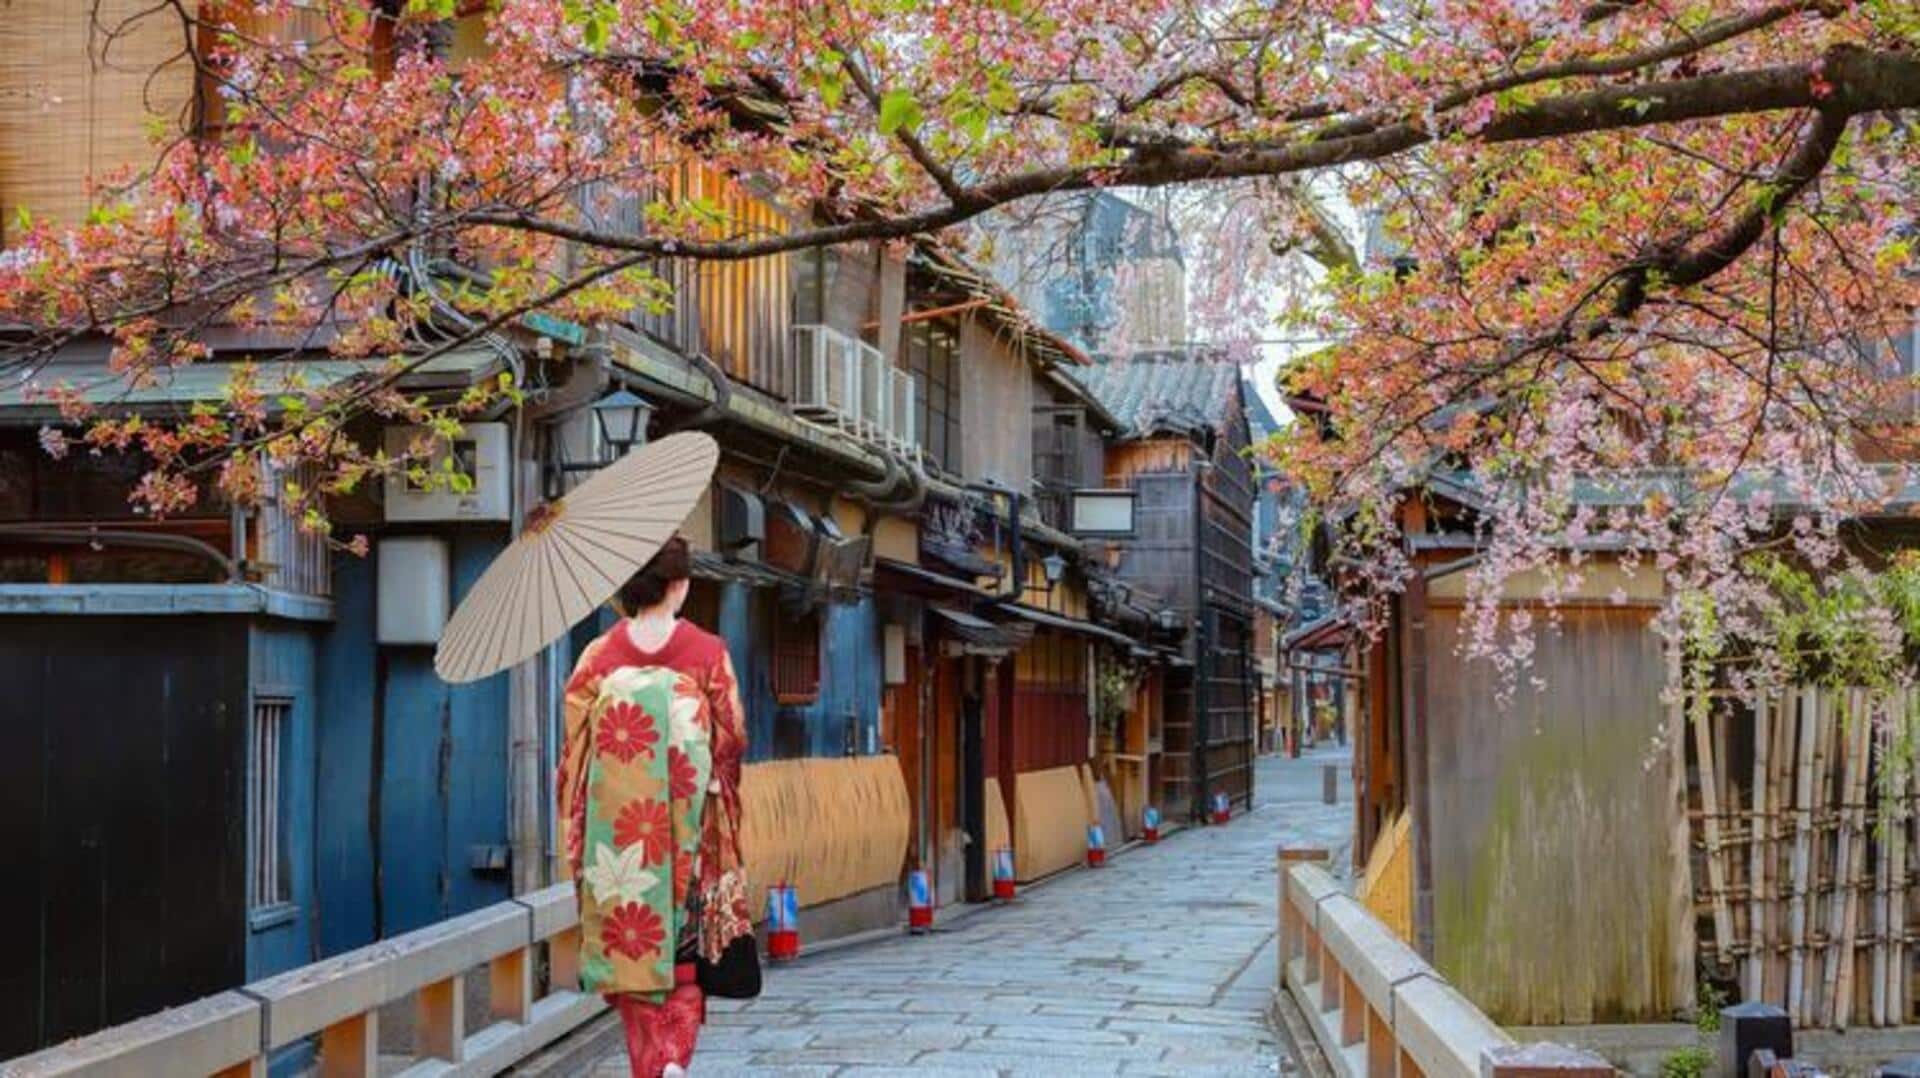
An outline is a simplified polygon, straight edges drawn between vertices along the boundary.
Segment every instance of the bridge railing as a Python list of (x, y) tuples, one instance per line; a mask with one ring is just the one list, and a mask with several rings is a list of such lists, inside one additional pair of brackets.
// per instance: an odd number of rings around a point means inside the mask
[(1538, 1078), (1550, 1072), (1559, 1078), (1611, 1078), (1615, 1069), (1599, 1056), (1555, 1045), (1520, 1045), (1447, 982), (1430, 964), (1373, 916), (1317, 862), (1325, 857), (1318, 851), (1280, 851), (1280, 989), (1292, 995), (1334, 1073), (1343, 1078)]
[[(313, 1037), (318, 1041), (318, 1073), (326, 1078), (370, 1078), (381, 1073), (380, 1011), (412, 998), (411, 1060), (402, 1075), (489, 1075), (505, 1070), (604, 1010), (602, 997), (578, 991), (580, 937), (573, 885), (555, 886), (1, 1064), (3, 1078), (39, 1078), (52, 1075), (109, 1078), (158, 1075), (264, 1076), (270, 1055)], [(470, 1031), (467, 985), (484, 968), (487, 989), (484, 1018)], [(536, 978), (538, 949), (545, 945), (547, 977)]]

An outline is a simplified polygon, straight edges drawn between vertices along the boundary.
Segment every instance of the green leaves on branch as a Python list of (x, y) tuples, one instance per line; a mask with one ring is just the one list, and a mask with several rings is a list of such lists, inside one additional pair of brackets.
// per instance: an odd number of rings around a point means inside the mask
[(891, 135), (904, 128), (910, 133), (922, 124), (924, 116), (920, 105), (911, 92), (897, 89), (888, 91), (881, 98), (878, 120), (879, 129), (882, 134)]

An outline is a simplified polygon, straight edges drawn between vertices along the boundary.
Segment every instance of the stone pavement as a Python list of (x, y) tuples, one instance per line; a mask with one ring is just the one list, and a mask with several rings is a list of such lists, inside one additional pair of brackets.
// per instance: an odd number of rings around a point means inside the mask
[[(1224, 827), (1190, 829), (1110, 858), (1104, 869), (1075, 871), (1027, 890), (1010, 906), (980, 910), (936, 932), (833, 951), (769, 969), (763, 997), (744, 1003), (714, 1001), (691, 1074), (875, 1075), (1273, 1075), (1293, 1070), (1291, 1045), (1267, 1026), (1265, 1014), (1275, 979), (1276, 847), (1313, 844), (1336, 850), (1334, 865), (1343, 864), (1352, 813), (1345, 752), (1323, 748), (1294, 761), (1269, 758), (1258, 764), (1255, 810)], [(1337, 807), (1321, 804), (1322, 765), (1339, 764), (1342, 793)], [(623, 1051), (596, 1064), (594, 1078), (620, 1078), (628, 1073)]]

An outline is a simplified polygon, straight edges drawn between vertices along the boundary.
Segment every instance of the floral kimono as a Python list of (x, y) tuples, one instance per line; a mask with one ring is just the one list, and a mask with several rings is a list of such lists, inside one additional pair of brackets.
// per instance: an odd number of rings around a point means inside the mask
[(557, 795), (564, 853), (578, 887), (582, 932), (581, 988), (642, 1003), (662, 1004), (676, 987), (676, 963), (688, 963), (696, 951), (715, 961), (734, 938), (751, 931), (739, 845), (739, 773), (745, 741), (735, 680), (723, 641), (686, 622), (678, 621), (662, 648), (645, 653), (633, 645), (624, 620), (586, 649), (568, 685)]

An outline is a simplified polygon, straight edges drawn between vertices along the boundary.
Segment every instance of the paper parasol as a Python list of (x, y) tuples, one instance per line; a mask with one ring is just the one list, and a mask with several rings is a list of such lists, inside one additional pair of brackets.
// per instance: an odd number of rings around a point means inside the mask
[(435, 672), (453, 684), (476, 680), (515, 665), (540, 651), (605, 602), (674, 534), (705, 492), (716, 467), (719, 449), (710, 435), (690, 432), (675, 434), (639, 448), (592, 476), (569, 494), (530, 513), (521, 535), (489, 567), (451, 616), (435, 654)]

